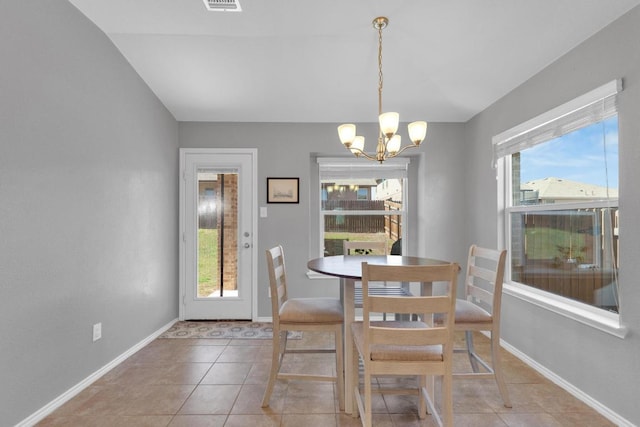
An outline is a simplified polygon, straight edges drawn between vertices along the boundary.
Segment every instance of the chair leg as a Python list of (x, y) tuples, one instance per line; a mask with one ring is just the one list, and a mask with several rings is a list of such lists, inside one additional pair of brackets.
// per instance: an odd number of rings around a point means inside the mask
[(263, 398), (262, 407), (268, 407), (270, 403), (270, 399), (277, 377), (282, 361), (284, 353), (284, 349), (286, 346), (286, 330), (284, 340), (281, 341), (281, 335), (280, 331), (273, 331), (272, 348), (272, 361), (271, 368), (267, 385)]
[(344, 411), (345, 405), (345, 392), (344, 369), (344, 359), (342, 325), (337, 325), (334, 333), (335, 337), (336, 371), (336, 385), (338, 396), (339, 407), (340, 411)]
[(467, 347), (467, 351), (469, 359), (472, 369), (475, 373), (479, 372), (478, 364), (476, 358), (477, 357), (475, 353), (473, 341), (473, 331), (465, 331), (465, 338)]
[(499, 391), (503, 400), (504, 406), (508, 408), (512, 407), (506, 384), (504, 380), (504, 376), (502, 370), (500, 350), (499, 341), (498, 339), (494, 340), (492, 333), (491, 340), (491, 349), (492, 365), (493, 371)]
[(353, 418), (357, 418), (359, 415), (364, 418), (364, 414), (360, 414), (359, 407), (358, 403), (360, 398), (359, 383), (359, 363), (360, 359), (358, 350), (354, 342), (346, 344), (352, 346), (352, 359), (347, 363), (351, 363), (351, 382), (353, 389), (351, 390), (346, 390), (347, 393), (352, 393), (353, 399), (352, 412), (351, 414)]
[(417, 378), (418, 382), (418, 391), (419, 389), (418, 398), (418, 414), (420, 419), (426, 418), (427, 413), (427, 409), (426, 396), (421, 395), (426, 392), (427, 388), (427, 380), (426, 376), (422, 375)]
[(371, 383), (372, 379), (368, 372), (365, 366), (364, 383), (364, 391), (365, 395), (364, 404), (364, 414), (361, 414), (362, 419), (362, 423), (364, 427), (372, 427), (372, 385)]
[(288, 331), (280, 331), (280, 338), (279, 336), (280, 342), (280, 347), (279, 364), (281, 365), (283, 359), (286, 352), (287, 343), (288, 337)]
[(449, 372), (442, 376), (442, 391), (443, 407), (441, 419), (444, 417), (444, 421), (443, 425), (447, 427), (453, 427), (453, 413), (452, 382), (452, 372)]

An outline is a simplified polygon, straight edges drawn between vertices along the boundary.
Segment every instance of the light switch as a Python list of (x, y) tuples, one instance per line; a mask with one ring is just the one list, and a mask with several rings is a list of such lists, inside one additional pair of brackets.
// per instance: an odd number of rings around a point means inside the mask
[(267, 207), (260, 207), (260, 217), (262, 218), (266, 218), (268, 216), (267, 213)]

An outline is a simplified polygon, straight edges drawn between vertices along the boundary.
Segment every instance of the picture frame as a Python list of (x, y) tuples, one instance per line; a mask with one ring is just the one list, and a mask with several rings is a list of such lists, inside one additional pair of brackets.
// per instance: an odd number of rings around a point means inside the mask
[(274, 203), (295, 204), (299, 203), (299, 178), (293, 177), (267, 177), (267, 203)]

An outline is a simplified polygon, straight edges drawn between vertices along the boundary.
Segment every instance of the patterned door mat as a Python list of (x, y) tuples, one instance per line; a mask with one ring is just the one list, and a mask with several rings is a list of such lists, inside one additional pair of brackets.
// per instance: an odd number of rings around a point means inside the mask
[[(172, 327), (158, 337), (161, 338), (196, 338), (219, 339), (272, 339), (272, 334), (273, 330), (272, 323), (268, 322), (232, 321), (178, 321)], [(288, 334), (288, 339), (302, 339), (302, 332), (291, 331)]]

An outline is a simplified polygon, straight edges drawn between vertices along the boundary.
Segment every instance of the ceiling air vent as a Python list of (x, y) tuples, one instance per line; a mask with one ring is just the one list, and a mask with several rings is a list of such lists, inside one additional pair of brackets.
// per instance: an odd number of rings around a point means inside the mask
[(242, 10), (238, 0), (203, 0), (207, 9), (210, 11), (220, 11), (239, 12)]

